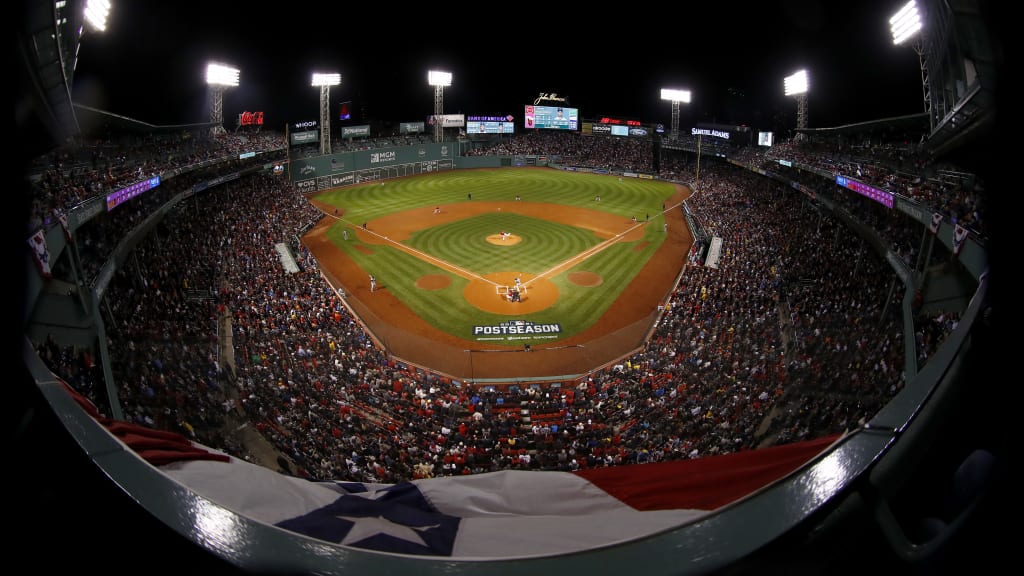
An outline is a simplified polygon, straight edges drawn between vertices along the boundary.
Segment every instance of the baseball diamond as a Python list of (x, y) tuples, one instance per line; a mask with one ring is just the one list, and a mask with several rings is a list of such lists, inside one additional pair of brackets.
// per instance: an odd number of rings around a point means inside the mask
[[(586, 374), (642, 347), (679, 275), (693, 241), (680, 206), (690, 192), (686, 187), (668, 182), (566, 172), (548, 167), (462, 170), (398, 179), (383, 187), (366, 184), (331, 190), (309, 197), (325, 216), (302, 238), (329, 282), (346, 293), (346, 302), (381, 346), (403, 361), (463, 380), (494, 381), (561, 379)], [(366, 279), (372, 274), (378, 279), (372, 297)]]

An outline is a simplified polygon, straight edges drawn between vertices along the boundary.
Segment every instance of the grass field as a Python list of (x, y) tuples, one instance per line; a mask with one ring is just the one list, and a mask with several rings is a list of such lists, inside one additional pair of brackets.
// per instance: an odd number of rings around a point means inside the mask
[[(581, 262), (548, 278), (558, 289), (558, 301), (547, 309), (513, 318), (538, 323), (559, 323), (563, 329), (558, 338), (566, 338), (590, 326), (604, 313), (664, 240), (661, 209), (676, 189), (665, 182), (541, 169), (499, 169), (454, 171), (357, 186), (328, 191), (317, 196), (317, 200), (344, 209), (344, 219), (327, 231), (330, 239), (365, 270), (373, 270), (379, 282), (429, 324), (460, 337), (468, 337), (468, 326), (496, 324), (510, 320), (508, 316), (484, 311), (467, 302), (463, 292), (470, 280), (407, 252), (385, 244), (364, 245), (353, 232), (360, 223), (413, 209), (416, 214), (430, 213), (433, 206), (485, 201), (513, 201), (518, 194), (523, 203), (536, 202), (578, 207), (610, 213), (626, 222), (633, 216), (651, 221), (640, 240), (619, 241)], [(605, 240), (581, 222), (575, 225), (511, 213), (489, 212), (419, 230), (403, 241), (404, 245), (479, 275), (505, 271), (540, 274)], [(416, 287), (416, 279), (426, 275), (446, 275), (451, 283), (443, 289), (427, 291)], [(571, 283), (567, 275), (575, 270), (598, 274), (603, 280), (598, 286), (584, 287)], [(523, 240), (514, 246), (494, 246), (485, 239), (501, 230), (512, 231)], [(349, 241), (342, 239), (347, 228)]]

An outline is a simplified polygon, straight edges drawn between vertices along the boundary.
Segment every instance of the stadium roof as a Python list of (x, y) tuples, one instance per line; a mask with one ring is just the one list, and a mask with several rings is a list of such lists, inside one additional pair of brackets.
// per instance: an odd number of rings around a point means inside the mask
[(919, 132), (927, 135), (929, 128), (928, 115), (924, 112), (916, 114), (899, 116), (824, 128), (810, 128), (796, 130), (809, 136), (825, 136), (858, 135), (882, 132), (886, 133), (901, 132)]
[(171, 132), (202, 129), (210, 127), (214, 124), (208, 123), (180, 124), (168, 125), (156, 125), (73, 102), (77, 118), (83, 133), (89, 134), (109, 128), (121, 133), (140, 133)]

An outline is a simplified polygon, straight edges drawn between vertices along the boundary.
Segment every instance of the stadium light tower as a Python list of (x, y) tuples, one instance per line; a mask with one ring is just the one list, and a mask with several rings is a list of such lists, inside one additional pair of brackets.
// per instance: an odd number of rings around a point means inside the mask
[[(795, 96), (798, 105), (797, 120), (797, 130), (807, 129), (807, 94), (809, 82), (806, 70), (801, 70), (784, 79), (785, 96)], [(795, 139), (802, 139), (804, 133), (798, 132)]]
[(688, 90), (664, 89), (661, 89), (661, 99), (672, 101), (672, 111), (670, 136), (673, 141), (678, 140), (678, 135), (680, 102), (690, 103), (691, 99), (691, 92)]
[(205, 80), (210, 87), (210, 120), (212, 133), (223, 133), (223, 91), (228, 87), (234, 87), (239, 85), (240, 70), (222, 64), (208, 63)]
[(329, 117), (330, 105), (329, 96), (330, 86), (337, 85), (342, 81), (339, 73), (313, 73), (311, 86), (320, 87), (320, 124), (321, 128), (320, 149), (321, 156), (331, 154), (330, 115)]
[(87, 4), (84, 10), (84, 16), (91, 29), (100, 32), (105, 31), (107, 21), (111, 6), (109, 0), (88, 0)]
[(443, 131), (441, 117), (443, 114), (443, 88), (451, 85), (453, 75), (449, 72), (435, 71), (428, 71), (428, 84), (434, 87), (434, 138), (435, 142), (441, 142), (443, 139)]
[(911, 0), (894, 15), (889, 20), (894, 45), (899, 45), (913, 38), (912, 47), (919, 57), (924, 103), (924, 108), (929, 117), (930, 125), (934, 127), (932, 116), (927, 61), (925, 55), (925, 41), (923, 33), (919, 33), (922, 28), (921, 16), (915, 0)]

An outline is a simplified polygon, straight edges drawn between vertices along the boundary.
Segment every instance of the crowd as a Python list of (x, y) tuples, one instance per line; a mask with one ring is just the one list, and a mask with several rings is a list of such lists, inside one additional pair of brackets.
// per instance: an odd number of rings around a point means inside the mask
[[(700, 457), (811, 438), (851, 429), (872, 416), (904, 384), (903, 336), (893, 270), (856, 235), (811, 207), (800, 193), (735, 166), (710, 162), (701, 166), (701, 189), (689, 203), (709, 236), (723, 238), (719, 266), (706, 268), (696, 258), (686, 266), (647, 345), (640, 351), (574, 381), (516, 386), (483, 386), (457, 381), (402, 363), (377, 347), (296, 239), (320, 214), (280, 176), (254, 175), (202, 192), (180, 203), (110, 283), (103, 309), (114, 378), (125, 417), (132, 422), (175, 431), (242, 457), (251, 457), (238, 431), (240, 421), (257, 427), (295, 473), (308, 478), (390, 482), (419, 477), (476, 473), (503, 469), (562, 470)], [(44, 342), (37, 347), (51, 368), (103, 407), (101, 377), (90, 354)], [(631, 164), (629, 144), (623, 160), (612, 159), (619, 144), (582, 145), (570, 134), (562, 156), (597, 165)], [(947, 314), (918, 335), (918, 355), (930, 355), (955, 316)], [(300, 270), (287, 273), (274, 246), (285, 242), (294, 254)], [(553, 135), (530, 134), (534, 146), (555, 146)], [(673, 165), (680, 180), (693, 181), (692, 165)]]
[(211, 135), (207, 132), (183, 131), (102, 139), (85, 142), (76, 142), (60, 148), (36, 162), (29, 176), (31, 182), (32, 210), (28, 225), (29, 231), (54, 224), (56, 216), (93, 197), (115, 191), (130, 184), (177, 169), (181, 170), (218, 159), (233, 158), (244, 152), (258, 152), (284, 149), (284, 136), (270, 132)]
[(90, 285), (121, 239), (175, 196), (193, 189), (196, 185), (210, 180), (221, 174), (238, 171), (265, 163), (265, 159), (257, 157), (242, 160), (232, 159), (221, 162), (214, 166), (194, 169), (184, 174), (163, 181), (162, 185), (108, 211), (101, 211), (74, 231), (84, 280)]
[(975, 175), (949, 164), (932, 162), (919, 147), (902, 142), (875, 139), (860, 143), (848, 143), (844, 145), (831, 141), (794, 140), (782, 142), (767, 149), (746, 148), (736, 158), (749, 164), (761, 164), (765, 161), (777, 167), (777, 159), (787, 160), (849, 177), (883, 190), (909, 198), (940, 213), (951, 222), (958, 224), (981, 236), (987, 236), (985, 216), (986, 202), (985, 183)]

